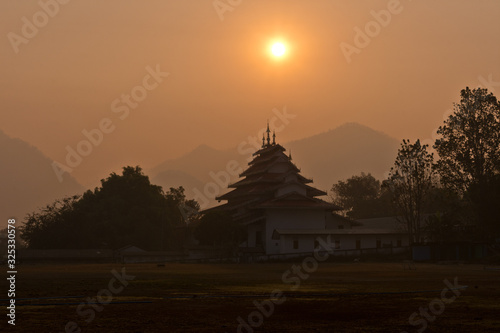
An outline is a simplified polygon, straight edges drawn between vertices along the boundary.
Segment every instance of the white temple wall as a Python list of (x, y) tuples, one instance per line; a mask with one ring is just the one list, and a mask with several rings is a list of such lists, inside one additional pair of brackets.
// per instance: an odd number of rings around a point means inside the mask
[(325, 217), (324, 210), (315, 209), (298, 209), (288, 208), (286, 209), (268, 209), (266, 216), (265, 244), (266, 254), (271, 254), (280, 253), (280, 241), (272, 239), (273, 231), (276, 229), (325, 229)]

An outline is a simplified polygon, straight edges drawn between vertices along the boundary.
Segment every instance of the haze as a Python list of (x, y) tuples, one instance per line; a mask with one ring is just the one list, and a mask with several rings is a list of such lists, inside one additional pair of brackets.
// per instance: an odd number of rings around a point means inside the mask
[[(430, 139), (463, 88), (489, 85), (489, 89), (500, 97), (500, 19), (500, 2), (492, 0), (466, 1), (401, 1), (397, 10), (357, 53), (346, 56), (341, 47), (342, 42), (355, 47), (356, 27), (364, 31), (367, 23), (375, 20), (372, 11), (388, 10), (389, 1), (242, 1), (221, 15), (210, 1), (125, 0), (75, 1), (60, 6), (59, 10), (37, 34), (15, 48), (7, 36), (11, 32), (22, 36), (23, 17), (31, 18), (41, 9), (38, 1), (1, 1), (0, 7), (3, 17), (0, 23), (1, 40), (0, 67), (1, 102), (0, 129), (10, 136), (19, 138), (34, 145), (50, 158), (64, 164), (68, 146), (75, 148), (84, 137), (82, 131), (96, 129), (104, 118), (111, 118), (114, 128), (71, 173), (83, 185), (89, 186), (125, 165), (140, 165), (145, 168), (152, 168), (166, 159), (181, 156), (203, 143), (219, 149), (235, 147), (250, 135), (255, 135), (274, 114), (273, 109), (296, 115), (278, 135), (280, 144), (323, 132), (347, 122), (357, 122), (383, 132), (397, 139)], [(149, 71), (145, 68), (169, 73), (147, 95), (124, 119), (120, 119), (124, 112), (113, 112), (111, 103), (142, 83)], [(287, 43), (287, 55), (278, 61), (270, 56), (269, 44), (277, 38)]]

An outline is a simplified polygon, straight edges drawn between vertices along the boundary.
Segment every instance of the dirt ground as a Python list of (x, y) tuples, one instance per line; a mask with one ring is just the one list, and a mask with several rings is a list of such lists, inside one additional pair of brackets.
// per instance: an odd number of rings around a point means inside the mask
[[(118, 264), (44, 265), (19, 265), (16, 283), (16, 326), (9, 325), (5, 313), (0, 324), (0, 332), (254, 332), (424, 332), (500, 332), (500, 270), (486, 269), (481, 265), (462, 264), (458, 265), (416, 264), (416, 270), (404, 270), (401, 263), (340, 263), (324, 262), (317, 264), (299, 260), (294, 263), (252, 264), (167, 264), (159, 268), (156, 264), (136, 264), (123, 266)], [(3, 293), (1, 305), (5, 309), (7, 293)], [(4, 279), (0, 285), (3, 291), (9, 289)]]

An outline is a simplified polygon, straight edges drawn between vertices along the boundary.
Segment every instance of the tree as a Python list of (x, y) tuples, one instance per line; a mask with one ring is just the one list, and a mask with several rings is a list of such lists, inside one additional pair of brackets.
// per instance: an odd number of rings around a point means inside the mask
[(421, 226), (426, 198), (433, 184), (433, 171), (432, 169), (433, 157), (427, 150), (428, 145), (421, 145), (419, 139), (412, 145), (409, 140), (403, 140), (395, 161), (394, 165), (391, 169), (388, 180), (384, 183), (392, 192), (395, 205), (398, 209), (405, 223), (408, 234), (410, 245), (421, 241)]
[(198, 212), (200, 208), (199, 203), (193, 199), (189, 200), (186, 199), (184, 187), (180, 186), (179, 188), (172, 188), (165, 194), (167, 205), (167, 212), (169, 212), (166, 216), (167, 224), (172, 227), (174, 232), (168, 232), (167, 236), (167, 241), (163, 244), (170, 244), (170, 248), (181, 249), (184, 245), (187, 230), (185, 227), (191, 222), (199, 218)]
[(48, 249), (56, 247), (59, 248), (67, 248), (78, 243), (75, 238), (82, 235), (81, 230), (74, 229), (71, 233), (70, 229), (75, 226), (74, 212), (75, 204), (82, 197), (78, 196), (73, 196), (57, 200), (53, 203), (47, 205), (39, 211), (28, 214), (24, 226), (20, 228), (21, 232), (21, 238), (25, 240), (30, 248)]
[(332, 186), (332, 199), (335, 204), (343, 208), (346, 216), (354, 219), (376, 217), (391, 215), (391, 202), (387, 200), (388, 196), (385, 190), (381, 188), (381, 183), (370, 174), (361, 173), (361, 175), (355, 175), (349, 178), (345, 181), (339, 181)]
[(148, 176), (143, 174), (141, 167), (123, 167), (122, 175), (112, 174), (106, 179), (101, 181), (102, 186), (93, 191), (87, 191), (80, 203), (79, 215), (83, 217), (83, 224), (97, 224), (101, 232), (96, 237), (97, 245), (114, 248), (118, 248), (132, 244), (147, 249), (161, 250), (168, 239), (170, 226), (167, 220), (167, 201), (161, 187), (150, 183)]
[(437, 139), (434, 145), (439, 157), (436, 167), (441, 177), (441, 182), (461, 194), (465, 193), (472, 185), (481, 185), (487, 182), (500, 172), (500, 105), (496, 97), (485, 89), (479, 88), (471, 91), (468, 87), (461, 91), (461, 102), (454, 105), (454, 112), (436, 132), (442, 137)]
[(195, 229), (194, 233), (201, 245), (207, 245), (230, 249), (231, 250), (236, 247), (247, 238), (245, 228), (236, 222), (234, 222), (229, 214), (225, 212), (208, 212), (201, 217), (200, 222)]
[(439, 129), (438, 133), (441, 137), (437, 139), (434, 145), (439, 157), (435, 166), (445, 186), (454, 190), (462, 197), (470, 202), (473, 210), (475, 223), (483, 239), (491, 239), (500, 235), (498, 200), (498, 179), (500, 172), (500, 104), (495, 96), (486, 89), (479, 88), (471, 90), (467, 87), (461, 91), (461, 102), (454, 105), (454, 111)]
[(124, 167), (121, 176), (113, 172), (107, 179), (101, 180), (101, 187), (86, 191), (83, 195), (59, 200), (40, 211), (29, 215), (25, 225), (22, 229), (22, 236), (32, 248), (110, 248), (115, 249), (132, 244), (148, 250), (162, 250), (174, 248), (173, 228), (183, 222), (178, 207), (185, 199), (183, 188), (173, 189), (165, 195), (161, 187), (150, 183), (148, 176), (144, 175), (141, 167)]
[(435, 186), (430, 191), (428, 195), (428, 201), (426, 207), (426, 212), (432, 213), (427, 219), (423, 230), (428, 239), (435, 242), (452, 241), (459, 241), (467, 239), (470, 235), (470, 231), (468, 228), (470, 217), (470, 208), (464, 200), (459, 197), (456, 192), (441, 186)]
[(172, 225), (176, 226), (180, 226), (188, 223), (189, 218), (193, 215), (197, 214), (200, 208), (199, 203), (193, 199), (187, 200), (185, 194), (185, 189), (181, 186), (178, 188), (170, 188), (166, 195), (167, 203), (169, 210), (171, 213), (168, 217)]
[(474, 215), (473, 220), (477, 230), (473, 235), (473, 239), (480, 241), (490, 241), (499, 240), (500, 236), (500, 174), (493, 176), (482, 183), (476, 184), (472, 184), (469, 188), (466, 194), (466, 199), (471, 207)]

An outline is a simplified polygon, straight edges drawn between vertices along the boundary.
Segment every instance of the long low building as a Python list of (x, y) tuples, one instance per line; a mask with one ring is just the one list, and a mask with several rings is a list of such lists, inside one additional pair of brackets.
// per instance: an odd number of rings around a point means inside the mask
[(400, 248), (407, 247), (408, 243), (404, 234), (396, 231), (388, 231), (373, 229), (359, 229), (335, 230), (329, 229), (276, 229), (273, 235), (273, 239), (279, 241), (280, 245), (280, 253), (299, 253), (313, 251), (319, 246), (319, 239), (326, 241), (330, 240), (332, 248), (337, 251), (388, 248)]

